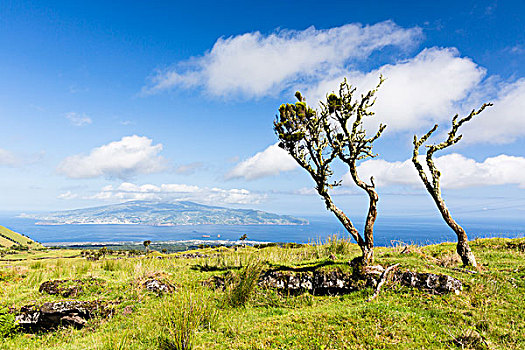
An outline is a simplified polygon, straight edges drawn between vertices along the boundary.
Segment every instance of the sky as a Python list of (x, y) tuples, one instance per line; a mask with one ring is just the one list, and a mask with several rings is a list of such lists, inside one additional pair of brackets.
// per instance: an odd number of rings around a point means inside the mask
[[(380, 122), (388, 125), (384, 135), (373, 145), (378, 157), (360, 163), (359, 172), (364, 179), (373, 174), (380, 197), (380, 216), (431, 217), (438, 213), (410, 162), (413, 134), (423, 135), (437, 122), (440, 126), (433, 140), (439, 142), (447, 132), (453, 114), (465, 115), (485, 102), (495, 104), (461, 128), (462, 141), (435, 156), (442, 175), (442, 193), (453, 213), (460, 217), (522, 218), (525, 213), (525, 3), (521, 1), (332, 1), (328, 4), (320, 1), (111, 1), (0, 1), (0, 118), (2, 134), (0, 141), (0, 212), (50, 211), (103, 205), (137, 199), (160, 200), (189, 200), (201, 203), (241, 208), (255, 208), (278, 213), (301, 215), (326, 215), (326, 210), (308, 175), (278, 146), (272, 124), (280, 104), (294, 101), (294, 94), (298, 89), (313, 107), (345, 78), (362, 93), (375, 86), (381, 74), (386, 78), (373, 109), (376, 114), (365, 126), (372, 132)], [(366, 195), (349, 180), (345, 166), (335, 166), (334, 180), (343, 179), (343, 185), (333, 191), (335, 202), (352, 217), (361, 217), (367, 209)]]

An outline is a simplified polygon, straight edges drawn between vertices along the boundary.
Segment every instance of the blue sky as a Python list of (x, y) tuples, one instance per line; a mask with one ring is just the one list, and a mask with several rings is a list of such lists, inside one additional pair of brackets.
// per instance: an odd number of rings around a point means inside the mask
[[(0, 116), (3, 136), (0, 142), (0, 211), (21, 211), (67, 209), (119, 202), (131, 199), (193, 200), (201, 203), (256, 208), (276, 212), (308, 215), (326, 213), (321, 200), (312, 192), (313, 182), (277, 146), (271, 124), (281, 102), (294, 102), (293, 93), (300, 89), (313, 106), (345, 76), (362, 91), (372, 87), (381, 73), (388, 79), (378, 94), (375, 120), (387, 123), (387, 131), (374, 147), (381, 156), (360, 166), (362, 176), (375, 175), (380, 195), (380, 215), (436, 216), (436, 210), (408, 162), (413, 133), (422, 134), (436, 122), (444, 132), (454, 113), (465, 114), (489, 100), (496, 104), (464, 128), (464, 141), (443, 153), (438, 165), (443, 169), (443, 195), (457, 216), (523, 217), (525, 206), (525, 22), (525, 4), (521, 1), (377, 1), (370, 4), (351, 1), (333, 1), (328, 5), (318, 1), (126, 2), (1, 1), (0, 6)], [(334, 192), (336, 202), (352, 216), (363, 215), (367, 198), (348, 181)], [(338, 167), (336, 178), (345, 178), (345, 167)]]

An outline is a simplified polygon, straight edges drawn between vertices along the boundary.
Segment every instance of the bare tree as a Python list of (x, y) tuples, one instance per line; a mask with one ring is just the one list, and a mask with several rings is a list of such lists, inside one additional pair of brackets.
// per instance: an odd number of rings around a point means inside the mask
[(441, 143), (426, 145), (427, 149), (426, 156), (426, 163), (430, 171), (432, 181), (430, 181), (421, 164), (418, 159), (419, 149), (438, 128), (437, 124), (424, 135), (420, 138), (414, 135), (414, 145), (412, 161), (417, 171), (427, 190), (436, 204), (443, 218), (449, 227), (454, 231), (457, 236), (457, 252), (460, 256), (464, 265), (477, 267), (477, 263), (475, 257), (470, 248), (467, 235), (465, 231), (452, 217), (441, 195), (440, 182), (441, 173), (436, 167), (433, 158), (435, 152), (446, 148), (455, 144), (461, 140), (462, 135), (457, 135), (457, 131), (464, 123), (469, 121), (475, 116), (481, 113), (487, 107), (492, 106), (492, 103), (485, 103), (477, 110), (472, 110), (468, 116), (458, 120), (458, 113), (453, 117), (451, 130), (449, 131), (447, 139)]
[[(377, 214), (377, 203), (379, 198), (372, 177), (369, 184), (360, 179), (357, 172), (357, 163), (365, 159), (375, 157), (372, 151), (373, 142), (380, 137), (386, 126), (380, 125), (379, 130), (372, 137), (367, 137), (363, 124), (363, 118), (371, 117), (374, 113), (369, 110), (375, 102), (374, 95), (383, 81), (382, 76), (377, 87), (359, 98), (353, 99), (356, 89), (349, 85), (345, 79), (340, 85), (338, 94), (333, 93), (326, 96), (326, 101), (321, 102), (319, 112), (308, 106), (300, 93), (295, 93), (298, 100), (295, 104), (284, 104), (280, 106), (278, 115), (274, 123), (274, 129), (280, 141), (279, 146), (287, 151), (296, 161), (303, 168), (309, 173), (315, 183), (317, 192), (323, 199), (327, 208), (334, 214), (358, 244), (362, 252), (359, 261), (366, 265), (373, 262), (373, 229)], [(357, 229), (345, 213), (335, 205), (330, 195), (329, 190), (340, 185), (342, 181), (331, 181), (333, 174), (332, 164), (337, 158), (348, 166), (349, 172), (355, 184), (366, 192), (369, 198), (369, 207), (363, 236)]]

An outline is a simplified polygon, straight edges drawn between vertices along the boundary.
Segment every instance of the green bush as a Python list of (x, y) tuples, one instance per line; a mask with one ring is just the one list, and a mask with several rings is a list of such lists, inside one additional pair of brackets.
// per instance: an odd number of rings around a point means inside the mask
[(0, 309), (0, 338), (8, 337), (16, 332), (18, 328), (18, 326), (15, 320), (15, 315), (10, 313), (7, 309)]

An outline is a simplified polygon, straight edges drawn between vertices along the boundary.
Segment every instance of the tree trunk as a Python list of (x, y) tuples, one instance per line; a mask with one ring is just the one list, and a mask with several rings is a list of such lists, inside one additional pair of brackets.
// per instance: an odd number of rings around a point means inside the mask
[(375, 221), (377, 217), (377, 208), (378, 196), (376, 191), (372, 188), (367, 188), (366, 190), (369, 196), (369, 209), (367, 217), (364, 231), (365, 241), (366, 246), (368, 250), (372, 251), (372, 260), (369, 262), (372, 263), (373, 261), (373, 253), (374, 241), (373, 232)]
[(373, 248), (370, 248), (366, 247), (363, 251), (362, 261), (364, 266), (367, 266), (372, 264), (374, 260), (374, 253)]
[(467, 241), (461, 242), (458, 241), (457, 248), (457, 252), (460, 256), (464, 265), (467, 266), (472, 266), (477, 268), (477, 263), (475, 257), (470, 248)]
[(363, 261), (365, 265), (373, 263), (373, 253), (374, 241), (373, 232), (375, 221), (377, 217), (377, 204), (379, 197), (376, 191), (375, 192), (373, 177), (371, 179), (372, 185), (367, 184), (359, 178), (355, 164), (355, 162), (351, 162), (349, 165), (349, 171), (356, 185), (366, 191), (369, 197), (369, 207), (364, 230), (364, 244), (365, 248), (363, 251)]
[(333, 202), (330, 196), (326, 193), (320, 193), (323, 197), (328, 210), (332, 211), (334, 214), (345, 228), (356, 241), (362, 252), (361, 260), (365, 266), (373, 263), (373, 240), (372, 238), (371, 247), (369, 247), (370, 243), (364, 240), (363, 239), (351, 221)]
[(468, 239), (467, 235), (465, 231), (451, 216), (443, 200), (439, 198), (434, 197), (436, 203), (443, 218), (447, 224), (455, 233), (458, 241), (456, 250), (462, 261), (465, 266), (477, 267), (477, 263), (474, 255), (468, 243)]

